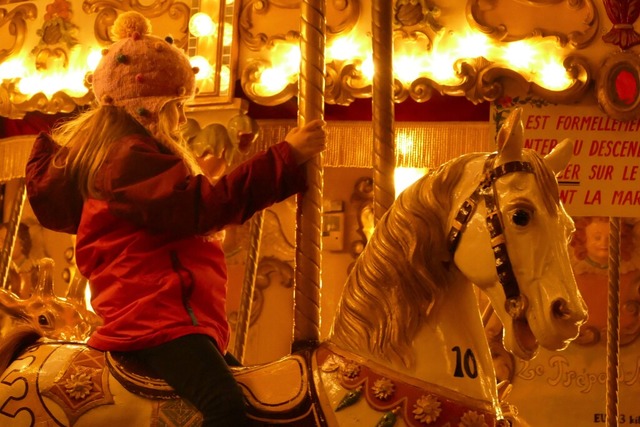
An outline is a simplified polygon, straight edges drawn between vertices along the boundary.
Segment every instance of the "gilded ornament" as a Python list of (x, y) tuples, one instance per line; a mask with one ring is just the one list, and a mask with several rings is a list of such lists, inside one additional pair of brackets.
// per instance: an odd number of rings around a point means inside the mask
[(76, 35), (80, 28), (71, 21), (72, 16), (71, 3), (66, 0), (56, 0), (46, 6), (46, 12), (44, 16), (44, 22), (42, 26), (36, 33), (41, 38), (39, 43), (32, 52), (36, 54), (46, 46), (50, 46), (64, 43), (68, 49), (74, 46), (78, 43)]
[(424, 19), (425, 15), (423, 11), (422, 6), (418, 0), (399, 0), (395, 6), (395, 19), (403, 26), (413, 26), (421, 23)]
[(360, 372), (360, 365), (353, 362), (346, 362), (342, 368), (342, 375), (346, 378), (353, 379), (359, 376)]
[(467, 411), (462, 417), (458, 427), (490, 427), (485, 421), (483, 414), (479, 414), (475, 411)]
[(331, 355), (331, 356), (327, 358), (321, 366), (322, 373), (323, 372), (333, 372), (337, 370), (343, 365), (343, 360), (334, 355)]
[(385, 378), (381, 378), (376, 380), (374, 384), (371, 389), (372, 389), (374, 396), (381, 400), (386, 400), (390, 398), (395, 392), (395, 386), (393, 382), (389, 379)]
[(92, 374), (91, 369), (78, 369), (79, 372), (75, 374), (71, 374), (69, 378), (65, 382), (64, 386), (67, 394), (74, 399), (79, 400), (86, 398), (93, 390)]
[(440, 415), (442, 410), (441, 408), (441, 404), (435, 396), (431, 395), (423, 395), (418, 399), (414, 405), (414, 410), (411, 412), (414, 414), (414, 418), (421, 423), (430, 424), (436, 421)]

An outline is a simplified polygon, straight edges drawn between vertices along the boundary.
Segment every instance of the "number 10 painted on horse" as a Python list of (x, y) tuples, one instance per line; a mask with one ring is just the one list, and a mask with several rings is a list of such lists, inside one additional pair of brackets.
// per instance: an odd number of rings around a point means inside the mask
[[(520, 109), (512, 111), (497, 136), (497, 153), (471, 153), (449, 161), (405, 190), (382, 219), (347, 279), (329, 337), (317, 347), (306, 349), (266, 365), (233, 369), (245, 393), (248, 414), (256, 425), (321, 426), (410, 426), (490, 427), (505, 425), (492, 359), (473, 285), (485, 293), (504, 326), (504, 347), (523, 360), (534, 357), (539, 346), (556, 351), (565, 348), (577, 335), (587, 313), (573, 276), (566, 247), (574, 224), (560, 204), (555, 174), (563, 171), (571, 156), (572, 143), (566, 139), (544, 158), (524, 147)], [(63, 426), (197, 426), (200, 418), (190, 405), (175, 398), (168, 387), (144, 372), (131, 372), (126, 362), (79, 344), (40, 340), (16, 356), (0, 378), (0, 426), (58, 425)], [(9, 339), (0, 353), (12, 352), (26, 340)]]

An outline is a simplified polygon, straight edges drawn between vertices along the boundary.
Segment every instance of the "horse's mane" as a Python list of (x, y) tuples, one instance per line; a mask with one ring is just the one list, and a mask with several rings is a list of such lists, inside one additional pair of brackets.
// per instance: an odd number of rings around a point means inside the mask
[[(412, 365), (414, 358), (412, 350), (413, 340), (418, 329), (430, 312), (438, 295), (446, 289), (449, 283), (460, 278), (448, 252), (446, 238), (449, 231), (446, 227), (449, 214), (460, 206), (451, 206), (455, 188), (464, 172), (465, 166), (471, 161), (480, 157), (483, 153), (472, 153), (447, 162), (435, 171), (417, 181), (403, 192), (379, 222), (369, 242), (353, 267), (346, 284), (337, 310), (329, 340), (355, 350), (365, 346), (370, 353), (385, 360), (398, 361), (408, 367)], [(524, 150), (524, 159), (533, 165), (536, 183), (544, 195), (545, 208), (555, 216), (559, 200), (557, 184), (553, 175), (544, 165), (541, 157), (532, 150)]]
[(408, 367), (414, 362), (411, 350), (413, 337), (429, 312), (437, 295), (455, 278), (446, 245), (446, 226), (455, 188), (461, 177), (468, 162), (482, 155), (469, 154), (443, 164), (435, 171), (423, 177), (405, 190), (380, 220), (369, 242), (357, 260), (345, 285), (332, 328), (330, 340), (352, 348), (360, 348), (365, 340), (371, 353), (387, 360), (399, 360)]

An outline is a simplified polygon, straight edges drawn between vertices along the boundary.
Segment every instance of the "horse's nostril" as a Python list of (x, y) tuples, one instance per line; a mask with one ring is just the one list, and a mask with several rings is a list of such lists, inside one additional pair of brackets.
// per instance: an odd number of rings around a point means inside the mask
[(552, 312), (554, 317), (562, 320), (566, 320), (570, 319), (571, 315), (571, 310), (568, 308), (567, 303), (564, 299), (557, 299), (552, 305)]

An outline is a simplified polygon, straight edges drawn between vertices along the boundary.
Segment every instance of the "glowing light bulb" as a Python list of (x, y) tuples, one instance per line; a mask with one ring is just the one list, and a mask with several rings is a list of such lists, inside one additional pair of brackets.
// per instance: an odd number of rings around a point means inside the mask
[(371, 81), (373, 78), (374, 73), (375, 69), (373, 59), (371, 54), (369, 54), (362, 62), (359, 68), (362, 74), (367, 80)]
[(189, 59), (192, 66), (200, 69), (196, 75), (196, 80), (202, 80), (207, 79), (213, 76), (214, 71), (208, 60), (202, 56), (194, 56)]
[(217, 25), (213, 21), (210, 16), (204, 13), (200, 12), (195, 14), (190, 18), (189, 25), (189, 30), (192, 35), (196, 37), (204, 37), (212, 35), (217, 30)]
[(223, 27), (223, 45), (226, 46), (230, 46), (232, 45), (233, 37), (233, 27), (230, 23), (225, 23)]
[(229, 89), (230, 78), (230, 74), (231, 74), (229, 66), (223, 65), (220, 70), (220, 92), (224, 93), (228, 91)]
[(350, 37), (338, 37), (332, 44), (328, 49), (328, 58), (336, 60), (347, 60), (356, 56), (359, 50), (358, 45), (354, 39)]
[(262, 73), (260, 77), (259, 87), (261, 92), (265, 95), (271, 95), (279, 93), (289, 84), (289, 79), (287, 75), (283, 73), (281, 69), (275, 68), (266, 68)]
[(423, 176), (428, 172), (428, 168), (411, 168), (399, 167), (394, 169), (394, 183), (396, 198), (403, 191), (412, 184)]
[(420, 76), (420, 72), (419, 59), (413, 56), (400, 56), (394, 60), (394, 71), (399, 80), (404, 83), (409, 84)]
[(469, 32), (458, 40), (457, 53), (458, 57), (465, 58), (470, 58), (485, 57), (488, 55), (490, 48), (490, 44), (486, 36), (480, 33), (473, 33)]
[(87, 56), (87, 58), (86, 63), (90, 70), (94, 70), (98, 65), (102, 57), (102, 49), (100, 48), (95, 48), (91, 50), (91, 51)]
[(545, 87), (552, 90), (561, 90), (567, 88), (571, 84), (571, 80), (568, 75), (567, 70), (560, 64), (556, 62), (548, 62), (543, 64), (540, 70), (540, 83)]
[(504, 48), (503, 58), (508, 63), (515, 67), (525, 70), (530, 69), (536, 55), (536, 49), (531, 44), (524, 41), (517, 41), (509, 44)]

